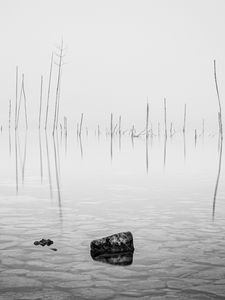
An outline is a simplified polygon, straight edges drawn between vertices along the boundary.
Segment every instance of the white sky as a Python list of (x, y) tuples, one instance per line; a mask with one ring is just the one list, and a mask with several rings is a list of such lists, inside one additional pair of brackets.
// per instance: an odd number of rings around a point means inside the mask
[[(46, 101), (46, 92), (51, 52), (63, 37), (67, 49), (63, 71), (61, 94), (61, 116), (68, 115), (68, 122), (75, 126), (82, 111), (87, 126), (96, 126), (98, 122), (105, 126), (109, 120), (110, 111), (117, 117), (121, 114), (127, 127), (134, 123), (139, 128), (144, 127), (146, 98), (149, 97), (151, 121), (156, 125), (158, 120), (162, 123), (163, 111), (163, 98), (167, 97), (168, 111), (168, 121), (172, 120), (178, 126), (182, 125), (184, 103), (187, 103), (187, 119), (189, 128), (201, 127), (202, 118), (206, 118), (206, 127), (217, 128), (217, 102), (213, 74), (213, 59), (217, 60), (218, 77), (222, 101), (225, 97), (225, 0), (217, 0), (105, 0), (66, 0), (62, 1), (40, 0), (0, 0), (0, 35), (1, 39), (0, 62), (0, 123), (7, 126), (8, 112), (8, 100), (12, 98), (13, 106), (15, 102), (15, 66), (19, 66), (20, 72), (24, 72), (28, 104), (29, 122), (38, 127), (38, 119), (40, 76), (44, 74), (44, 101)], [(51, 107), (53, 107), (55, 90), (51, 92)], [(56, 78), (54, 77), (54, 90)], [(57, 70), (55, 65), (54, 74)]]

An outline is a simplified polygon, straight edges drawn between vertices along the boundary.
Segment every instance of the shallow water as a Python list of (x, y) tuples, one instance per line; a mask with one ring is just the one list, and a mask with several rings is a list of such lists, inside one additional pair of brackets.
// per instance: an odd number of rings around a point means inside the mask
[[(183, 135), (177, 135), (164, 141), (163, 137), (149, 138), (148, 144), (141, 138), (132, 140), (128, 137), (115, 137), (112, 142), (104, 134), (99, 137), (93, 135), (83, 136), (82, 142), (70, 131), (67, 137), (59, 135), (54, 138), (49, 134), (28, 131), (27, 134), (20, 132), (16, 136), (12, 130), (11, 135), (4, 131), (0, 136), (1, 150), (0, 189), (0, 299), (225, 299), (225, 235), (225, 212), (224, 161), (223, 156), (216, 200), (214, 194), (219, 167), (218, 137), (211, 135), (200, 136), (195, 143), (193, 136), (187, 136), (184, 141)], [(90, 242), (94, 239), (128, 230), (133, 233), (135, 250), (129, 264), (125, 266), (109, 264), (103, 261), (93, 260), (90, 254)], [(49, 247), (34, 246), (34, 241), (43, 238), (51, 238), (57, 251), (51, 251)]]

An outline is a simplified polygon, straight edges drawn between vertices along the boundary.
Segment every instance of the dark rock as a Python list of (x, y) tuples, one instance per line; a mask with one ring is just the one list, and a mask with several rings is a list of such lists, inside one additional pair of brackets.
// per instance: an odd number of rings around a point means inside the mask
[(92, 251), (95, 256), (102, 254), (109, 254), (125, 252), (133, 252), (134, 250), (133, 241), (133, 237), (131, 232), (123, 232), (99, 239), (92, 241), (90, 246)]
[(41, 239), (40, 241), (36, 241), (35, 240), (34, 245), (36, 245), (47, 246), (45, 245), (49, 246), (53, 244), (53, 241), (49, 239)]
[(47, 239), (46, 242), (47, 246), (49, 246), (53, 244), (53, 241), (49, 239)]
[(55, 248), (49, 248), (53, 251), (57, 251), (57, 249)]
[(111, 254), (104, 254), (96, 255), (92, 250), (91, 252), (91, 256), (93, 260), (97, 261), (114, 265), (124, 266), (131, 265), (133, 261), (133, 251), (131, 252), (127, 252)]

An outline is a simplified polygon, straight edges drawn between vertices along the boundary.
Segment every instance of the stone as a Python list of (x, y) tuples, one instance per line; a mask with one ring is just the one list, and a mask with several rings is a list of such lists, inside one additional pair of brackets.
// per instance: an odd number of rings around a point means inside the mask
[(131, 232), (122, 232), (120, 233), (115, 234), (100, 239), (94, 240), (91, 242), (90, 246), (92, 254), (92, 255), (96, 256), (98, 254), (109, 254), (125, 252), (134, 252), (133, 237)]
[(40, 241), (36, 241), (35, 240), (34, 245), (38, 246), (36, 245), (47, 246), (45, 245), (49, 246), (53, 244), (53, 241), (49, 239), (41, 239)]

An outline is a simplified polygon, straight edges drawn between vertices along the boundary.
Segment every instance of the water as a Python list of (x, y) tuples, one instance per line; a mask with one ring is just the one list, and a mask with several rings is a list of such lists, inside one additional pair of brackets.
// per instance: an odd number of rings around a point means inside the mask
[[(222, 158), (217, 194), (214, 201), (214, 194), (219, 167), (218, 137), (211, 135), (198, 138), (196, 144), (193, 136), (187, 136), (185, 140), (182, 135), (176, 135), (165, 142), (163, 137), (150, 138), (147, 145), (143, 138), (115, 137), (111, 143), (110, 138), (103, 135), (99, 137), (90, 134), (78, 140), (73, 132), (69, 132), (67, 137), (59, 135), (54, 138), (49, 134), (28, 131), (27, 134), (21, 132), (15, 136), (12, 129), (11, 136), (5, 131), (0, 136), (1, 150), (0, 189), (0, 299), (169, 299), (225, 299), (225, 260), (224, 256), (225, 240), (225, 214), (224, 159)], [(94, 239), (128, 230), (133, 233), (135, 250), (133, 256), (128, 258), (128, 266), (114, 265), (103, 261), (93, 260), (90, 254), (90, 242)], [(51, 238), (57, 251), (53, 251), (48, 247), (35, 246), (33, 242), (42, 238)], [(120, 261), (115, 258), (114, 263)]]

